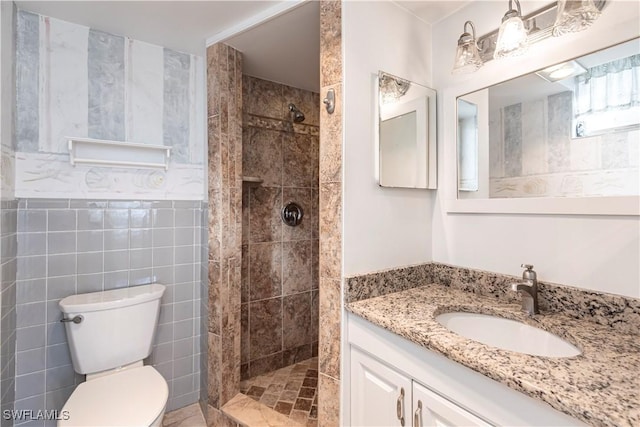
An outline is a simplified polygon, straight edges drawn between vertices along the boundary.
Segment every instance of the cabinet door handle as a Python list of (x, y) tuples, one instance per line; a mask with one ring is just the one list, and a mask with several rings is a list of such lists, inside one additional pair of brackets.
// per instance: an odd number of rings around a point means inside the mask
[(421, 415), (422, 411), (422, 403), (419, 399), (417, 403), (417, 408), (414, 414), (414, 426), (412, 427), (422, 427), (422, 419)]
[(400, 393), (400, 394), (397, 399), (397, 403), (396, 407), (397, 415), (398, 420), (400, 420), (400, 425), (404, 427), (405, 423), (404, 416), (404, 394), (405, 396), (404, 388), (401, 388)]

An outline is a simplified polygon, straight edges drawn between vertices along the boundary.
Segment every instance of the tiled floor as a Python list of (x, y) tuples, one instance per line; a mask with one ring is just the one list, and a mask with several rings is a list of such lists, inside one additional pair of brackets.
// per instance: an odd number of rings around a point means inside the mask
[(316, 356), (305, 361), (240, 382), (240, 391), (253, 399), (258, 401), (297, 422), (308, 427), (317, 427), (317, 401), (318, 361)]
[(198, 402), (186, 407), (166, 413), (163, 419), (162, 427), (206, 427), (206, 423)]

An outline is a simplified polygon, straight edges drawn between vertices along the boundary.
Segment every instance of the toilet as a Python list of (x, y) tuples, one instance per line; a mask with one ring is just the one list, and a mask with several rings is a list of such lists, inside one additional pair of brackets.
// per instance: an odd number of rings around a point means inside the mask
[(151, 366), (143, 366), (143, 359), (150, 355), (159, 315), (160, 301), (165, 289), (163, 284), (154, 284), (68, 296), (59, 302), (63, 317), (74, 370), (80, 374), (86, 374), (86, 381), (78, 385), (63, 407), (58, 423), (58, 427), (77, 426), (161, 426), (168, 397), (168, 385), (162, 375)]

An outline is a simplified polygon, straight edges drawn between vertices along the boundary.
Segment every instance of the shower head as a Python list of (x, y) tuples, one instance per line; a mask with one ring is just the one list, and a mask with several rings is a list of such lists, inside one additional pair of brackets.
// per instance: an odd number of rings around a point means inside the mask
[(288, 107), (289, 107), (289, 111), (291, 112), (293, 117), (293, 121), (296, 123), (300, 123), (304, 121), (305, 119), (305, 115), (292, 103), (290, 103)]

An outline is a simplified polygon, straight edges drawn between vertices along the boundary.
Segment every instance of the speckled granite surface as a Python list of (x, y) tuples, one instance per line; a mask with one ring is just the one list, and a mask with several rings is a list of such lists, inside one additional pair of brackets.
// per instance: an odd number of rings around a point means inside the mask
[[(431, 284), (348, 303), (347, 309), (369, 321), (426, 348), (444, 355), (449, 358), (529, 396), (543, 400), (555, 408), (589, 424), (597, 426), (640, 426), (640, 340), (638, 336), (619, 331), (611, 327), (557, 313), (544, 313), (532, 318), (520, 312), (520, 303), (489, 296), (485, 296), (438, 284)], [(491, 314), (524, 322), (552, 332), (564, 338), (581, 349), (582, 355), (570, 358), (549, 358), (527, 355), (494, 348), (465, 338), (450, 331), (434, 319), (439, 313), (461, 311)]]
[[(417, 265), (346, 278), (346, 303), (352, 302), (418, 287), (430, 283), (436, 283), (451, 288), (494, 298), (500, 301), (516, 303), (520, 301), (520, 297), (510, 289), (510, 284), (521, 280), (520, 277), (436, 263)], [(640, 299), (628, 298), (616, 295), (589, 291), (578, 288), (539, 281), (538, 286), (539, 303), (541, 311), (560, 312), (570, 317), (609, 326), (620, 332), (640, 335)]]

